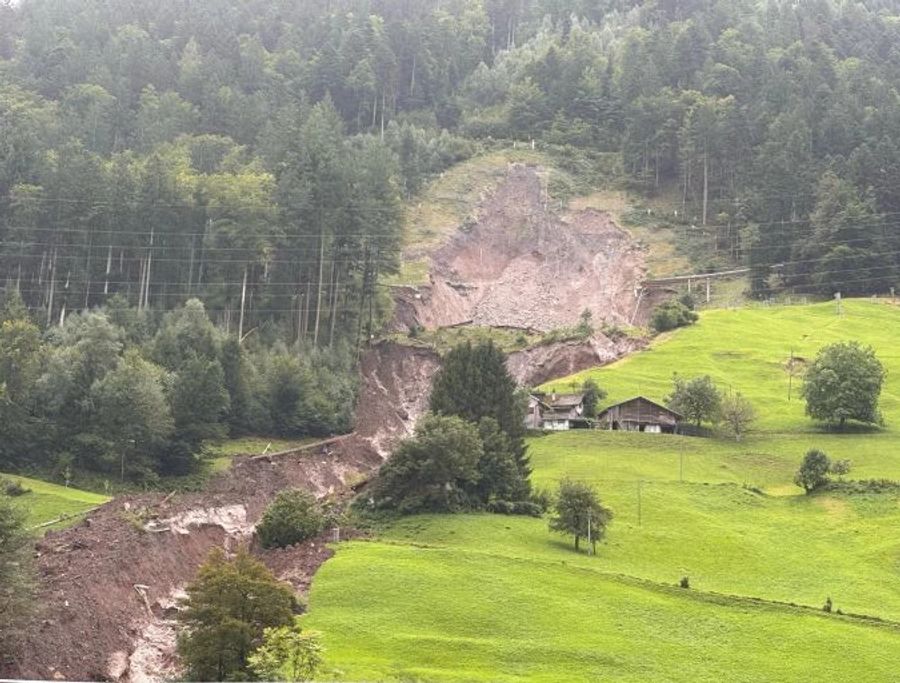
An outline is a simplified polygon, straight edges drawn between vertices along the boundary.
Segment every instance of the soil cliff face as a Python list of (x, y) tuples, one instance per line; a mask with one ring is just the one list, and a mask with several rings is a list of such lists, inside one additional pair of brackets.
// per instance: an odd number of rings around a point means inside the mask
[(652, 303), (639, 299), (636, 286), (645, 275), (643, 254), (627, 232), (618, 227), (607, 213), (590, 210), (560, 216), (550, 210), (537, 168), (511, 165), (506, 179), (478, 210), (476, 221), (463, 227), (432, 255), (428, 284), (420, 287), (397, 288), (397, 314), (393, 325), (397, 331), (416, 325), (431, 329), (470, 322), (474, 325), (520, 327), (545, 331), (574, 324), (585, 309), (590, 310), (596, 323), (627, 324), (644, 321)]

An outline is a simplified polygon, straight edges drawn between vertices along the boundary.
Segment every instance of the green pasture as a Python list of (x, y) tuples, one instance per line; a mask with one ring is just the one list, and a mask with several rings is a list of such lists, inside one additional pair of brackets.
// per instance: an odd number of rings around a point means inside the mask
[[(838, 317), (834, 304), (707, 311), (698, 325), (658, 339), (650, 349), (613, 365), (544, 385), (562, 391), (592, 375), (609, 393), (606, 404), (641, 394), (660, 400), (668, 393), (674, 370), (687, 377), (708, 373), (723, 387), (739, 391), (755, 403), (760, 416), (756, 431), (743, 440), (593, 431), (573, 431), (528, 439), (536, 487), (551, 488), (565, 476), (591, 482), (616, 516), (595, 557), (573, 551), (570, 539), (550, 534), (546, 520), (492, 515), (420, 516), (396, 520), (371, 540), (344, 544), (314, 579), (306, 624), (323, 632), (330, 677), (349, 680), (503, 680), (816, 681), (824, 675), (858, 681), (892, 681), (900, 654), (900, 492), (860, 493), (834, 489), (806, 497), (791, 481), (804, 452), (813, 446), (854, 463), (849, 479), (900, 479), (900, 352), (893, 350), (900, 310), (883, 301), (847, 301)], [(855, 338), (872, 345), (889, 370), (882, 402), (886, 427), (830, 433), (805, 417), (799, 393), (803, 367), (826, 342)], [(827, 597), (842, 614), (822, 612)], [(675, 588), (682, 576), (689, 576), (691, 589)], [(792, 381), (788, 368), (792, 348), (796, 362)]]
[[(15, 481), (31, 491), (23, 495), (10, 498), (14, 505), (24, 510), (26, 514), (26, 522), (29, 527), (34, 527), (64, 516), (76, 515), (68, 521), (68, 525), (77, 520), (78, 515), (109, 500), (106, 496), (69, 487), (52, 484), (42, 481), (9, 474), (0, 474), (0, 479), (7, 481)], [(65, 526), (65, 522), (58, 526)]]
[[(411, 543), (355, 542), (346, 545), (321, 569), (313, 585), (306, 626), (323, 632), (327, 669), (324, 677), (350, 680), (441, 681), (726, 681), (821, 680), (820, 674), (857, 681), (888, 681), (894, 673), (900, 646), (900, 629), (817, 611), (681, 589), (603, 573), (560, 546), (532, 555), (507, 556), (484, 545), (425, 546)], [(505, 535), (515, 534), (521, 524), (513, 522)], [(602, 556), (591, 561), (602, 568)]]
[[(801, 306), (758, 306), (736, 309), (715, 309), (704, 312), (698, 324), (661, 336), (646, 350), (605, 367), (591, 370), (545, 384), (542, 389), (564, 391), (592, 376), (609, 394), (602, 406), (642, 395), (661, 402), (671, 391), (673, 373), (689, 377), (709, 374), (721, 389), (739, 391), (753, 402), (759, 414), (758, 429), (772, 432), (808, 432), (819, 430), (805, 415), (800, 393), (804, 365), (812, 361), (820, 348), (833, 341), (858, 340), (871, 345), (888, 370), (887, 382), (882, 395), (882, 408), (889, 430), (900, 428), (900, 348), (896, 345), (900, 331), (900, 307), (878, 300), (845, 300), (839, 316), (834, 302)], [(794, 365), (793, 378), (789, 369)]]

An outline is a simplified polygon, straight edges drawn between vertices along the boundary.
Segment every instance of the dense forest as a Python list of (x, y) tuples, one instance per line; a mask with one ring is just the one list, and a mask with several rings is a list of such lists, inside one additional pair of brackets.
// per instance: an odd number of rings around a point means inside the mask
[[(198, 299), (216, 337), (218, 371), (227, 375), (227, 349), (254, 379), (266, 374), (282, 355), (319, 372), (315, 354), (334, 359), (333, 371), (351, 373), (353, 349), (375, 332), (390, 303), (379, 281), (399, 268), (403, 204), (435, 173), (486, 148), (516, 140), (535, 140), (570, 163), (570, 171), (589, 184), (592, 154), (619, 155), (625, 185), (660, 201), (667, 220), (704, 254), (703, 266), (751, 265), (753, 295), (764, 296), (783, 291), (830, 296), (884, 292), (896, 284), (900, 239), (900, 50), (900, 3), (891, 1), (587, 0), (228, 0), (135, 2), (126, 0), (0, 0), (0, 287), (25, 313), (7, 323), (35, 326), (41, 351), (35, 377), (52, 372), (52, 356), (108, 323), (120, 338), (116, 357), (134, 373), (165, 371), (160, 387), (178, 423), (170, 380), (181, 371), (154, 346), (189, 300)], [(295, 419), (278, 427), (269, 407), (240, 424), (222, 407), (215, 422), (225, 429), (274, 429), (296, 434), (345, 429), (349, 419)], [(87, 396), (115, 366), (83, 378), (80, 413), (50, 420), (60, 430), (56, 447), (103, 415)], [(15, 398), (16, 377), (7, 374), (2, 408), (41, 420), (38, 395)], [(347, 393), (314, 391), (323, 413), (344, 411)], [(0, 373), (22, 368), (0, 358)], [(189, 453), (199, 439), (179, 436)], [(2, 439), (20, 457), (26, 446)]]

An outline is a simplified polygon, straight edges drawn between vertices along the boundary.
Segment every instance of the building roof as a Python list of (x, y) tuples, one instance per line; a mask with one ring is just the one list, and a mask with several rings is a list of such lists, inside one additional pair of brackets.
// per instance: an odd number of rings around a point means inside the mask
[(550, 396), (550, 400), (546, 400), (545, 396), (545, 402), (554, 408), (566, 408), (575, 407), (583, 403), (584, 399), (584, 393), (580, 393), (578, 394), (569, 394), (557, 395), (554, 397)]
[(600, 414), (601, 416), (614, 408), (628, 405), (637, 401), (643, 401), (653, 405), (667, 412), (680, 419), (683, 419), (683, 415), (673, 410), (658, 402), (643, 396), (637, 396), (630, 399), (606, 407)]

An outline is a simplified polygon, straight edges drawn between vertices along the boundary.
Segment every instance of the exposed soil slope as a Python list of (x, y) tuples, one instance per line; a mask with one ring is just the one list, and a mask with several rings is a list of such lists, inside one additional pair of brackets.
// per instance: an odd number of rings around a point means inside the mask
[[(353, 485), (370, 476), (426, 409), (432, 380), (441, 360), (434, 351), (385, 342), (373, 345), (362, 357), (356, 433), (320, 445), (274, 456), (239, 458), (230, 470), (214, 479), (203, 494), (131, 496), (104, 505), (79, 526), (47, 535), (36, 547), (42, 612), (27, 632), (15, 657), (0, 663), (0, 675), (37, 679), (152, 681), (175, 677), (173, 609), (210, 549), (248, 541), (266, 505), (282, 488), (299, 486), (320, 496), (348, 496)], [(585, 307), (593, 311), (595, 321), (626, 322), (643, 315), (648, 304), (635, 298), (635, 284), (644, 275), (642, 254), (606, 214), (591, 210), (561, 218), (549, 212), (537, 170), (514, 164), (498, 190), (482, 206), (475, 224), (463, 227), (432, 255), (429, 287), (396, 289), (397, 311), (393, 326), (402, 330), (411, 325), (437, 327), (466, 322), (547, 330), (574, 324)], [(641, 344), (628, 338), (615, 341), (598, 334), (592, 340), (544, 345), (511, 354), (508, 363), (513, 376), (525, 386), (615, 360)], [(322, 538), (292, 549), (260, 554), (278, 576), (304, 590), (316, 569), (330, 554)]]
[(510, 166), (505, 180), (479, 210), (475, 221), (466, 225), (432, 255), (428, 286), (398, 288), (395, 329), (404, 330), (416, 325), (429, 329), (471, 322), (476, 325), (530, 328), (544, 331), (574, 324), (584, 309), (592, 311), (595, 321), (621, 324), (642, 321), (653, 302), (639, 300), (635, 286), (645, 275), (643, 254), (628, 233), (617, 226), (609, 214), (591, 209), (560, 216), (549, 210), (538, 169), (516, 164)]
[[(177, 597), (211, 549), (247, 541), (268, 502), (283, 488), (300, 487), (321, 496), (348, 496), (350, 486), (375, 472), (396, 440), (404, 436), (424, 407), (437, 359), (432, 353), (380, 344), (364, 354), (357, 433), (320, 446), (268, 457), (239, 457), (229, 471), (213, 479), (205, 493), (176, 495), (168, 498), (161, 494), (123, 497), (105, 505), (76, 527), (48, 534), (37, 546), (41, 611), (12, 661), (0, 662), (0, 675), (36, 679), (150, 681), (173, 676), (174, 631), (169, 618)], [(330, 555), (322, 542), (314, 542), (286, 551), (261, 555), (279, 576), (299, 588), (306, 586), (316, 568)]]

